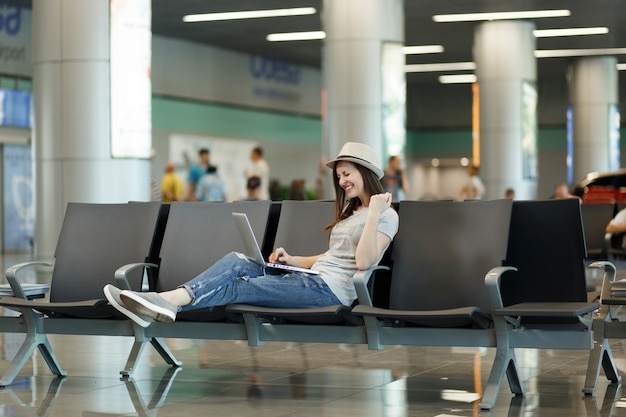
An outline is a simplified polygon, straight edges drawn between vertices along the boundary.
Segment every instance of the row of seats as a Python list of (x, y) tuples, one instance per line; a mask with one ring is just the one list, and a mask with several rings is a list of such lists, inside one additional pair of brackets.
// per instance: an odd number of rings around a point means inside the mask
[(587, 300), (584, 262), (586, 255), (580, 203), (574, 199), (542, 201), (499, 201), (437, 202), (403, 201), (394, 206), (400, 215), (400, 230), (378, 266), (356, 273), (354, 280), (359, 299), (357, 305), (304, 309), (274, 309), (248, 305), (232, 305), (180, 313), (174, 324), (154, 323), (145, 329), (124, 318), (104, 300), (102, 289), (108, 282), (127, 289), (169, 290), (189, 280), (230, 251), (244, 251), (231, 212), (245, 212), (266, 256), (276, 246), (284, 246), (293, 254), (312, 255), (326, 251), (329, 233), (323, 228), (334, 219), (334, 202), (312, 201), (209, 203), (188, 203), (68, 204), (55, 254), (49, 300), (28, 300), (20, 284), (20, 271), (41, 262), (24, 263), (7, 269), (6, 276), (16, 296), (0, 298), (0, 305), (21, 312), (21, 317), (0, 317), (0, 331), (26, 333), (26, 339), (0, 381), (0, 386), (10, 385), (34, 350), (38, 347), (54, 375), (65, 376), (46, 335), (52, 334), (129, 336), (135, 341), (122, 374), (130, 376), (145, 346), (151, 344), (169, 365), (180, 366), (161, 338), (244, 340), (254, 347), (268, 341), (286, 341), (365, 344), (372, 350), (390, 345), (484, 347), (497, 349), (480, 408), (492, 409), (506, 375), (512, 394), (523, 395), (514, 348), (590, 349), (589, 372), (582, 391), (593, 394), (601, 367), (610, 381), (620, 381), (605, 334), (594, 330), (604, 319), (593, 319), (601, 303)]

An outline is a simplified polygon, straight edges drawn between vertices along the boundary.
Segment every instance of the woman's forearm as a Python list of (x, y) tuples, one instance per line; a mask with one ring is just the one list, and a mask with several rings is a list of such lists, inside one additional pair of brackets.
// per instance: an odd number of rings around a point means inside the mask
[(382, 245), (380, 241), (386, 236), (377, 230), (380, 214), (370, 211), (367, 217), (363, 232), (360, 239), (355, 252), (355, 257), (356, 265), (359, 270), (363, 270), (367, 269), (379, 259), (382, 249), (380, 248), (386, 245)]
[(619, 233), (626, 232), (626, 224), (613, 223), (609, 223), (606, 227), (606, 232), (609, 233)]
[(310, 269), (315, 262), (316, 262), (318, 258), (322, 256), (321, 253), (320, 255), (310, 256), (292, 256), (289, 261), (289, 264), (293, 266)]

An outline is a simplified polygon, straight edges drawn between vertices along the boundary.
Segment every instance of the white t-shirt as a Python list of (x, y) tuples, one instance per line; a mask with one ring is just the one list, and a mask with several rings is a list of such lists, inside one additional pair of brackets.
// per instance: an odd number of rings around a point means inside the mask
[(478, 176), (473, 175), (469, 177), (466, 187), (467, 194), (465, 198), (469, 200), (475, 199), (480, 200), (484, 196), (485, 192), (485, 187), (482, 181)]
[[(349, 307), (357, 297), (356, 291), (351, 279), (357, 270), (355, 256), (355, 251), (363, 231), (367, 217), (368, 209), (363, 209), (354, 212), (351, 216), (335, 225), (331, 231), (329, 243), (329, 250), (315, 262), (311, 269), (319, 271), (321, 277), (341, 302)], [(398, 230), (399, 221), (397, 212), (392, 208), (388, 208), (380, 217), (377, 230), (393, 239)]]
[(615, 224), (620, 225), (626, 224), (626, 209), (621, 209), (610, 222), (611, 224)]
[[(621, 209), (609, 223), (612, 224), (618, 225), (622, 225), (626, 224), (626, 209)], [(623, 248), (626, 248), (626, 239), (624, 239), (622, 244)]]
[(264, 159), (260, 159), (254, 162), (251, 176), (256, 176), (260, 178), (261, 182), (259, 192), (259, 200), (270, 200), (269, 190), (270, 174), (270, 169), (268, 163)]

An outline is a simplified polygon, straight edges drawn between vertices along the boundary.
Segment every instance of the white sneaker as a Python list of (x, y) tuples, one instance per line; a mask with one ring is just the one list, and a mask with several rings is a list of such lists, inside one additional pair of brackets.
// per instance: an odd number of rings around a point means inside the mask
[(174, 322), (179, 306), (168, 301), (155, 292), (149, 292), (145, 293), (126, 290), (120, 292), (120, 297), (124, 305), (138, 316), (150, 317), (157, 321), (168, 323)]
[(103, 290), (106, 298), (113, 307), (120, 312), (142, 327), (147, 327), (154, 321), (151, 317), (143, 315), (139, 315), (129, 310), (124, 304), (120, 297), (122, 290), (108, 283)]

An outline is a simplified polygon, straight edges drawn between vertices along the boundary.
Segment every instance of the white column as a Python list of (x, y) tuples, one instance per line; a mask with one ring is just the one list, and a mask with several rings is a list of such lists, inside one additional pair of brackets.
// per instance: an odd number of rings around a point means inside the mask
[[(401, 50), (404, 42), (403, 0), (324, 0), (322, 21), (325, 34), (323, 60), (323, 83), (326, 93), (326, 104), (324, 114), (324, 124), (323, 153), (331, 158), (335, 157), (345, 142), (354, 141), (368, 144), (380, 153), (383, 165), (389, 152), (399, 153), (397, 147), (387, 148), (387, 142), (404, 142), (405, 130), (403, 112), (400, 132), (397, 128), (385, 129), (393, 138), (383, 139), (383, 112), (394, 106), (385, 106), (385, 101), (389, 102), (384, 93), (392, 88), (400, 89), (402, 93), (394, 95), (402, 101), (402, 113), (405, 105), (404, 57)], [(388, 75), (392, 85), (383, 85), (383, 71)], [(326, 186), (327, 196), (332, 197), (332, 191)]]
[(34, 141), (33, 149), (36, 209), (35, 246), (37, 258), (49, 258), (53, 255), (67, 202), (83, 202), (106, 203), (149, 199), (149, 161), (136, 159), (115, 159), (111, 158), (110, 129), (110, 105), (109, 0), (33, 0), (33, 24)]
[(575, 183), (585, 178), (589, 172), (602, 172), (619, 168), (619, 130), (615, 128), (614, 123), (619, 121), (614, 120), (615, 110), (618, 103), (618, 72), (616, 66), (618, 60), (610, 55), (600, 57), (584, 57), (576, 59), (569, 67), (568, 72), (569, 90), (573, 116), (573, 179)]
[(516, 198), (523, 199), (536, 198), (537, 182), (537, 165), (536, 74), (534, 23), (527, 21), (496, 21), (479, 24), (475, 31), (474, 50), (480, 105), (480, 173), (487, 190), (486, 199), (503, 198), (505, 189), (511, 187), (515, 189)]

